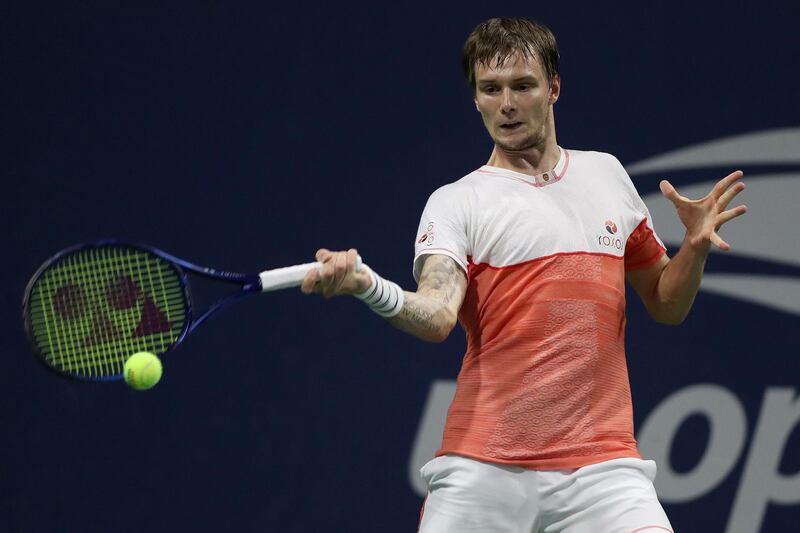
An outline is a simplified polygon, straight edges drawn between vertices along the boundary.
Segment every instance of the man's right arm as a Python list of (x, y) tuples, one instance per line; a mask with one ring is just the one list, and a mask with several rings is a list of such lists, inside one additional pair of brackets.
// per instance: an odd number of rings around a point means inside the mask
[[(465, 297), (467, 285), (466, 274), (456, 261), (445, 255), (432, 254), (423, 256), (420, 260), (424, 261), (419, 278), (417, 292), (403, 291), (404, 298), (402, 307), (398, 313), (387, 319), (389, 323), (401, 330), (426, 341), (439, 342), (444, 341), (456, 324), (458, 312)], [(305, 294), (316, 293), (327, 298), (342, 295), (363, 293), (370, 285), (370, 273), (362, 271), (355, 272), (356, 249), (352, 249), (346, 252), (334, 252), (324, 249), (317, 251), (316, 257), (322, 264), (322, 268), (309, 271), (300, 287)]]
[(441, 342), (445, 340), (456, 324), (458, 312), (466, 295), (467, 279), (463, 270), (451, 257), (433, 254), (421, 257), (424, 262), (419, 278), (417, 292), (404, 291), (405, 299), (401, 311), (396, 315), (388, 319), (389, 323), (401, 330), (426, 341)]

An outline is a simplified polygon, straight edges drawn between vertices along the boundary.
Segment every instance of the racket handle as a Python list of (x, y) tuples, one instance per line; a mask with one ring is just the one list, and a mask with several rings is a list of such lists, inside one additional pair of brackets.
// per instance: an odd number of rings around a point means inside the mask
[[(259, 277), (261, 281), (262, 292), (266, 292), (299, 286), (307, 273), (314, 268), (321, 270), (322, 263), (318, 262), (312, 262), (298, 265), (268, 270), (260, 273)], [(359, 254), (356, 258), (355, 270), (360, 272), (363, 267), (363, 263)]]

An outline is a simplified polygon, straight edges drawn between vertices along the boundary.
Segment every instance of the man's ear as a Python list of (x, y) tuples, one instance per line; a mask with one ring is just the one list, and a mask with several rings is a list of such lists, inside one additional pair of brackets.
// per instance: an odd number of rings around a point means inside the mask
[(548, 99), (551, 105), (555, 103), (558, 99), (560, 95), (560, 91), (561, 87), (560, 82), (560, 77), (557, 73), (554, 77), (550, 86), (549, 95)]

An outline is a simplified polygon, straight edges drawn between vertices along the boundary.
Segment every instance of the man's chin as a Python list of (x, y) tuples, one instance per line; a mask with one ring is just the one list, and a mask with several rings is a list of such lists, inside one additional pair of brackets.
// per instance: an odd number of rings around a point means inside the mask
[(494, 139), (496, 146), (506, 152), (521, 152), (535, 147), (539, 144), (535, 138), (530, 137), (514, 142), (510, 142), (499, 139)]

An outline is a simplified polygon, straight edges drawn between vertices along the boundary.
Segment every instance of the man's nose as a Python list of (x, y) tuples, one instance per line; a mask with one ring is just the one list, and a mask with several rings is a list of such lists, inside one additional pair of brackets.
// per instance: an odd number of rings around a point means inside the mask
[(512, 92), (509, 88), (505, 88), (502, 93), (501, 112), (506, 115), (508, 115), (515, 111), (515, 105)]

